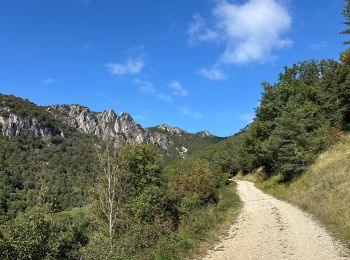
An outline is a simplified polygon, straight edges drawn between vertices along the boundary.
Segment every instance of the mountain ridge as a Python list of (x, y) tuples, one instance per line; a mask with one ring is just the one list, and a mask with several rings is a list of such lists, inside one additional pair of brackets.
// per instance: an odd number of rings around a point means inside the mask
[[(171, 126), (167, 124), (163, 124), (148, 128), (144, 128), (139, 124), (135, 122), (131, 115), (126, 112), (122, 112), (118, 115), (113, 109), (107, 109), (101, 112), (96, 112), (85, 106), (77, 104), (67, 104), (59, 105), (39, 106), (27, 100), (13, 96), (5, 95), (0, 95), (0, 125), (2, 134), (9, 138), (23, 134), (30, 134), (37, 138), (41, 138), (45, 139), (55, 136), (65, 137), (65, 132), (62, 125), (58, 128), (51, 117), (61, 123), (86, 134), (95, 136), (104, 141), (112, 143), (116, 147), (126, 141), (151, 143), (162, 150), (165, 157), (172, 158), (184, 158), (189, 154), (199, 150), (210, 144), (216, 143), (224, 139), (213, 135), (207, 131), (203, 131), (196, 133), (189, 133), (180, 128)], [(40, 115), (43, 119), (35, 118)], [(35, 110), (35, 113), (30, 113)]]

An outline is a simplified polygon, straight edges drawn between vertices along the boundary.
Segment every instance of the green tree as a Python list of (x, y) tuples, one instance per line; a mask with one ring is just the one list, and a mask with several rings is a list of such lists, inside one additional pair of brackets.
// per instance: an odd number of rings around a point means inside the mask
[(348, 81), (349, 70), (344, 69), (348, 65), (342, 65), (332, 60), (324, 60), (320, 62), (312, 61), (302, 62), (286, 68), (280, 75), (278, 81), (273, 85), (265, 83), (260, 105), (256, 111), (256, 119), (246, 129), (241, 147), (240, 160), (241, 167), (244, 172), (250, 172), (262, 166), (267, 175), (279, 172), (287, 179), (299, 174), (313, 161), (316, 156), (331, 143), (331, 127), (336, 127), (350, 118), (349, 86)]
[(79, 248), (82, 246), (81, 242), (73, 229), (68, 226), (64, 226), (54, 221), (53, 216), (46, 213), (42, 213), (43, 209), (37, 209), (18, 216), (11, 225), (5, 228), (4, 232), (0, 237), (0, 259), (15, 259), (73, 259), (77, 257)]
[[(92, 194), (92, 207), (90, 212), (94, 215), (94, 225), (96, 229), (90, 244), (86, 250), (88, 255), (93, 254), (100, 258), (110, 258), (119, 255), (126, 257), (131, 255), (155, 242), (160, 236), (175, 229), (178, 223), (178, 213), (175, 205), (176, 201), (166, 189), (166, 183), (162, 176), (162, 170), (159, 153), (153, 146), (140, 143), (129, 143), (127, 142), (117, 149), (105, 149), (100, 154), (98, 176)], [(147, 240), (143, 243), (140, 243), (140, 236)], [(106, 248), (109, 253), (106, 254)]]
[[(345, 20), (343, 23), (344, 23), (346, 27), (342, 32), (341, 30), (341, 34), (350, 34), (350, 0), (345, 0), (345, 2), (343, 8), (342, 15), (344, 16)], [(350, 44), (350, 42), (349, 40), (347, 40), (343, 42), (345, 43), (343, 44)]]

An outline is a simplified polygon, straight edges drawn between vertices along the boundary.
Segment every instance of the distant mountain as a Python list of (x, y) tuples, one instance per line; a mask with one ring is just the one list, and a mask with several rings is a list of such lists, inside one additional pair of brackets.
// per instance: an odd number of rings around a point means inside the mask
[(85, 134), (57, 119), (44, 108), (26, 100), (13, 96), (0, 94), (0, 224), (15, 217), (18, 213), (39, 204), (49, 205), (51, 210), (58, 211), (74, 207), (81, 207), (88, 196), (88, 192), (95, 179), (97, 160), (97, 149), (103, 143), (97, 137)]
[(18, 213), (39, 203), (49, 204), (52, 211), (59, 211), (69, 208), (83, 206), (90, 186), (94, 182), (97, 162), (97, 149), (105, 141), (111, 141), (117, 146), (124, 141), (152, 143), (159, 147), (164, 155), (164, 163), (168, 163), (174, 159), (180, 159), (203, 149), (212, 143), (216, 143), (222, 139), (211, 135), (207, 131), (191, 134), (178, 128), (163, 124), (159, 126), (145, 129), (134, 122), (130, 115), (123, 113), (117, 115), (111, 110), (100, 112), (92, 112), (88, 108), (78, 105), (38, 106), (30, 101), (13, 96), (0, 94), (0, 224), (15, 217)]
[(112, 142), (116, 147), (125, 141), (142, 142), (153, 144), (160, 148), (166, 160), (178, 158), (184, 158), (188, 155), (198, 151), (211, 144), (217, 143), (223, 139), (212, 135), (207, 131), (191, 134), (179, 128), (164, 124), (150, 128), (143, 128), (133, 120), (131, 116), (127, 113), (123, 112), (118, 115), (112, 110), (106, 110), (102, 112), (93, 112), (88, 108), (77, 104), (71, 105), (59, 105), (40, 107), (28, 101), (12, 96), (0, 95), (0, 125), (2, 135), (11, 138), (17, 136), (30, 134), (36, 138), (47, 139), (54, 136), (59, 136), (63, 138), (66, 136), (67, 129), (76, 129), (83, 133), (96, 136), (100, 139), (104, 141)]
[(142, 142), (154, 144), (162, 150), (168, 158), (179, 157), (183, 158), (188, 154), (192, 153), (210, 144), (217, 143), (223, 139), (212, 135), (207, 131), (200, 132), (195, 134), (188, 133), (182, 129), (165, 124), (150, 128), (143, 128), (133, 120), (131, 116), (127, 113), (123, 112), (118, 115), (112, 110), (106, 110), (102, 112), (92, 112), (89, 108), (75, 104), (73, 105), (61, 105), (49, 106), (45, 108), (58, 119), (83, 132), (89, 134), (94, 135), (103, 140), (111, 142), (116, 146), (120, 145), (124, 141)]

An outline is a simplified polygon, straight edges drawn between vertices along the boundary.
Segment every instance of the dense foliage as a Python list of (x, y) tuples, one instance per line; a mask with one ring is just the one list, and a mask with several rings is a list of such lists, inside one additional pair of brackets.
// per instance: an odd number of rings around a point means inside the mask
[[(35, 119), (41, 129), (47, 129), (49, 134), (45, 137), (36, 135), (24, 126), (16, 136), (6, 136), (4, 131), (0, 136), (0, 259), (76, 259), (81, 257), (102, 259), (121, 258), (142, 258), (142, 252), (152, 252), (157, 244), (178, 233), (178, 228), (185, 226), (191, 214), (196, 214), (206, 208), (215, 208), (220, 201), (219, 191), (225, 183), (226, 177), (221, 168), (211, 161), (190, 159), (186, 163), (187, 167), (173, 170), (172, 174), (164, 173), (162, 157), (152, 145), (126, 143), (117, 149), (110, 148), (108, 158), (104, 148), (106, 144), (94, 137), (81, 133), (61, 122), (43, 108), (28, 101), (12, 96), (0, 95), (1, 106), (0, 116), (5, 119), (15, 116), (20, 120)], [(114, 196), (113, 202), (107, 196), (109, 183), (108, 178), (104, 178), (106, 167), (115, 169)], [(112, 202), (113, 225), (110, 227), (109, 217), (103, 204), (107, 205)], [(200, 138), (199, 133), (197, 137), (183, 136), (187, 143), (195, 144)], [(236, 198), (229, 205), (237, 207)], [(213, 136), (208, 142), (218, 142)], [(209, 144), (205, 143), (198, 146), (202, 148)], [(204, 214), (199, 221), (206, 221)], [(106, 164), (106, 157), (111, 161)]]
[(167, 189), (166, 182), (162, 173), (160, 155), (153, 147), (142, 143), (138, 144), (126, 143), (117, 150), (108, 149), (100, 155), (100, 164), (98, 169), (97, 180), (92, 193), (90, 211), (93, 231), (91, 241), (85, 249), (85, 254), (90, 257), (94, 255), (97, 259), (115, 257), (126, 258), (151, 246), (161, 237), (176, 229), (179, 219), (175, 197)]
[(186, 132), (182, 132), (181, 134), (173, 134), (161, 129), (160, 130), (158, 127), (148, 128), (148, 130), (155, 132), (162, 133), (167, 135), (172, 146), (177, 147), (184, 147), (187, 149), (185, 153), (181, 154), (182, 150), (180, 152), (178, 148), (173, 149), (169, 149), (163, 152), (167, 154), (163, 154), (163, 159), (164, 165), (166, 165), (177, 159), (183, 159), (186, 154), (186, 156), (196, 155), (201, 152), (201, 150), (205, 149), (220, 142), (226, 138), (219, 137), (210, 135), (206, 136), (204, 132), (200, 132), (195, 134), (191, 134)]
[[(162, 259), (185, 256), (187, 251), (205, 235), (216, 220), (223, 221), (223, 216), (232, 208), (238, 209), (239, 203), (232, 186), (226, 186), (228, 177), (239, 172), (248, 173), (258, 169), (268, 176), (279, 173), (281, 183), (290, 180), (304, 172), (317, 156), (333, 142), (339, 130), (348, 130), (350, 126), (350, 49), (341, 54), (340, 62), (329, 60), (301, 62), (285, 69), (274, 84), (264, 82), (262, 97), (253, 122), (239, 133), (218, 143), (219, 139), (215, 137), (206, 138), (205, 142), (199, 143), (201, 133), (192, 136), (185, 134), (171, 140), (178, 145), (183, 144), (192, 147), (189, 158), (172, 162), (164, 169), (160, 154), (153, 146), (127, 143), (117, 149), (105, 149), (106, 144), (94, 137), (83, 134), (63, 123), (43, 108), (28, 101), (12, 96), (0, 95), (0, 116), (3, 120), (15, 115), (23, 119), (34, 118), (42, 128), (49, 129), (50, 135), (46, 138), (41, 138), (28, 131), (10, 137), (0, 134), (0, 259), (90, 259), (141, 259), (147, 257)], [(344, 8), (345, 24), (347, 28), (341, 33), (349, 35), (350, 15), (350, 1), (346, 0)]]
[[(191, 163), (190, 168), (179, 168), (169, 167), (164, 174), (162, 167), (159, 153), (151, 146), (144, 144), (136, 144), (126, 143), (116, 151), (107, 151), (100, 155), (100, 164), (89, 210), (91, 227), (90, 242), (83, 250), (84, 255), (100, 259), (121, 258), (141, 258), (140, 253), (144, 251), (150, 252), (157, 244), (171, 236), (183, 225), (182, 221), (188, 221), (189, 216), (198, 212), (203, 208), (220, 203), (219, 191), (225, 184), (226, 176), (223, 172), (206, 161), (198, 159)], [(237, 203), (232, 202), (232, 207), (236, 207)], [(112, 200), (114, 207), (110, 207)]]
[(54, 219), (54, 215), (47, 212), (43, 213), (44, 209), (37, 208), (20, 215), (10, 224), (3, 228), (3, 233), (0, 237), (0, 259), (77, 259), (79, 255), (79, 249), (87, 243), (87, 238), (83, 233), (84, 228), (78, 223), (69, 222), (63, 223)]
[(340, 64), (331, 60), (324, 60), (320, 62), (309, 61), (296, 64), (291, 67), (286, 67), (284, 72), (280, 74), (279, 79), (275, 84), (263, 83), (264, 91), (261, 99), (261, 103), (256, 112), (255, 120), (247, 129), (241, 148), (241, 166), (243, 171), (250, 172), (262, 166), (266, 173), (278, 172), (288, 179), (304, 171), (320, 152), (330, 145), (333, 137), (332, 129), (346, 126), (348, 119), (348, 86), (347, 82), (349, 66), (345, 64)]
[[(45, 205), (55, 212), (69, 208), (83, 206), (89, 187), (94, 180), (96, 160), (96, 145), (99, 141), (94, 138), (80, 133), (56, 120), (53, 116), (43, 109), (27, 101), (11, 96), (0, 95), (0, 101), (2, 106), (11, 108), (11, 112), (24, 118), (29, 117), (34, 117), (42, 124), (54, 129), (58, 134), (50, 137), (46, 140), (34, 136), (29, 133), (24, 133), (18, 136), (10, 138), (0, 135), (0, 223), (13, 218), (20, 212), (37, 205)], [(7, 112), (0, 110), (0, 116), (6, 116)], [(64, 139), (60, 134), (62, 132), (66, 133)]]

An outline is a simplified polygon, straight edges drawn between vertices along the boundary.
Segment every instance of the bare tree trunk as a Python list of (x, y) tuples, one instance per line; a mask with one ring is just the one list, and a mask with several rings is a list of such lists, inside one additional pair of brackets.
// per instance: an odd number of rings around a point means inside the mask
[(107, 147), (105, 151), (99, 155), (99, 161), (103, 171), (99, 174), (96, 192), (96, 196), (98, 197), (99, 205), (100, 209), (106, 217), (108, 222), (108, 230), (109, 250), (111, 254), (113, 251), (114, 229), (117, 217), (116, 214), (118, 210), (119, 205), (122, 201), (123, 193), (121, 187), (123, 186), (118, 175), (118, 167), (117, 156)]

